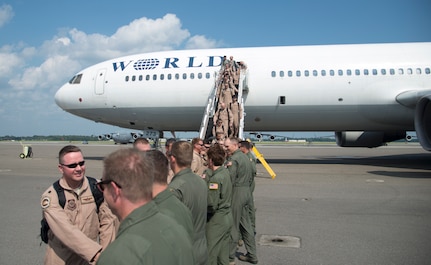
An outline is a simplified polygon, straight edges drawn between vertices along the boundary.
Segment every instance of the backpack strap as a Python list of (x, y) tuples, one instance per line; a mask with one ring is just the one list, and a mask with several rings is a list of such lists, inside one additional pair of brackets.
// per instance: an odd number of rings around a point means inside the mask
[(97, 180), (94, 178), (86, 176), (89, 182), (89, 185), (93, 195), (97, 208), (97, 213), (99, 210), (99, 208), (101, 204), (104, 200), (103, 194), (97, 187)]
[(62, 208), (64, 208), (66, 201), (65, 195), (64, 193), (64, 189), (60, 186), (59, 181), (58, 179), (56, 182), (54, 182), (53, 186), (56, 192), (57, 192), (59, 203)]
[[(89, 185), (93, 196), (97, 207), (97, 213), (99, 210), (99, 208), (101, 204), (104, 200), (103, 194), (97, 187), (97, 180), (94, 178), (86, 176), (89, 182)], [(66, 200), (64, 192), (64, 189), (60, 186), (59, 181), (58, 179), (53, 185), (54, 188), (57, 193), (60, 206), (63, 208), (65, 207)]]

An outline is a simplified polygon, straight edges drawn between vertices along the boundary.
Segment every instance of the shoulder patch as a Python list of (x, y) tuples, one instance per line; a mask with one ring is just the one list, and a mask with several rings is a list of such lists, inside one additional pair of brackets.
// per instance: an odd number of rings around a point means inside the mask
[(43, 197), (42, 202), (41, 200), (41, 205), (42, 209), (45, 209), (49, 207), (50, 205), (50, 198), (48, 197)]
[(217, 190), (218, 188), (218, 183), (209, 183), (209, 189), (212, 190)]

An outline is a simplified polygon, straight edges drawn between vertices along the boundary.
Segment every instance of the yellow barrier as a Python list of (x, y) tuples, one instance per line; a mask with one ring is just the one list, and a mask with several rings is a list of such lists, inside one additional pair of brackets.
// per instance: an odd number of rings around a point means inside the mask
[(261, 163), (267, 171), (273, 180), (276, 176), (276, 174), (275, 173), (266, 161), (263, 156), (257, 149), (253, 144), (252, 152), (253, 151), (256, 157)]

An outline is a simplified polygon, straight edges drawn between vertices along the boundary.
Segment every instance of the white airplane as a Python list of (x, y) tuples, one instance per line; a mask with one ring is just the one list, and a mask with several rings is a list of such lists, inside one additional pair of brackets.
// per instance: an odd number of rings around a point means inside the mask
[(370, 44), (242, 48), (187, 50), (155, 52), (127, 56), (110, 60), (88, 67), (77, 74), (57, 91), (55, 98), (56, 104), (69, 113), (94, 121), (137, 130), (180, 131), (198, 131), (211, 92), (214, 87), (223, 56), (233, 56), (234, 60), (244, 62), (248, 69), (243, 73), (242, 86), (245, 117), (244, 131), (334, 131), (339, 146), (375, 147), (406, 137), (406, 131), (415, 131), (423, 149), (431, 151), (431, 43), (399, 43), (395, 44)]

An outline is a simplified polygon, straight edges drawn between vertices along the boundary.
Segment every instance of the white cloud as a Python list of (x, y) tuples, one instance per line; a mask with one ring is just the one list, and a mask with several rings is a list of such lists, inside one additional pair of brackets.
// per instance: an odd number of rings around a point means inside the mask
[(52, 87), (52, 84), (59, 84), (64, 81), (65, 74), (69, 76), (79, 70), (80, 66), (76, 61), (71, 60), (66, 56), (56, 56), (46, 59), (39, 67), (30, 67), (26, 69), (22, 75), (17, 78), (11, 79), (8, 83), (16, 90), (26, 90), (38, 88), (47, 88)]
[[(48, 124), (50, 120), (58, 121), (69, 116), (57, 107), (54, 102), (54, 92), (74, 74), (85, 67), (109, 59), (125, 55), (144, 52), (189, 48), (209, 48), (216, 47), (218, 43), (203, 36), (192, 36), (188, 30), (183, 28), (180, 20), (173, 14), (167, 14), (161, 18), (155, 19), (139, 18), (117, 29), (113, 35), (109, 36), (102, 34), (88, 34), (80, 29), (61, 30), (57, 35), (46, 41), (39, 47), (30, 47), (23, 42), (0, 47), (0, 61), (5, 63), (0, 64), (0, 90), (2, 94), (0, 98), (0, 135), (27, 135), (56, 133), (52, 128), (56, 126), (39, 126), (43, 119)], [(11, 7), (3, 5), (0, 9), (0, 25), (9, 20), (13, 15)], [(38, 119), (30, 133), (22, 133)], [(80, 132), (71, 132), (75, 134)]]
[(181, 45), (190, 35), (189, 30), (182, 29), (180, 20), (174, 14), (168, 14), (161, 18), (154, 20), (146, 18), (142, 18), (132, 21), (129, 25), (119, 28), (115, 34), (111, 37), (112, 45), (120, 49), (126, 49), (133, 52), (142, 52), (158, 50), (166, 50), (173, 49)]
[(2, 4), (4, 5), (0, 6), (0, 28), (4, 26), (7, 23), (13, 18), (14, 14), (13, 10), (11, 6), (6, 4)]
[(22, 60), (19, 56), (18, 54), (12, 53), (8, 53), (0, 52), (0, 62), (2, 62), (0, 65), (0, 79), (6, 78), (7, 76), (11, 75), (14, 69), (21, 64), (22, 64)]
[(196, 36), (191, 37), (187, 42), (185, 46), (188, 49), (199, 49), (204, 47), (207, 48), (215, 48), (221, 46), (221, 43), (220, 43), (215, 40), (208, 39), (204, 36), (200, 35), (196, 35)]

